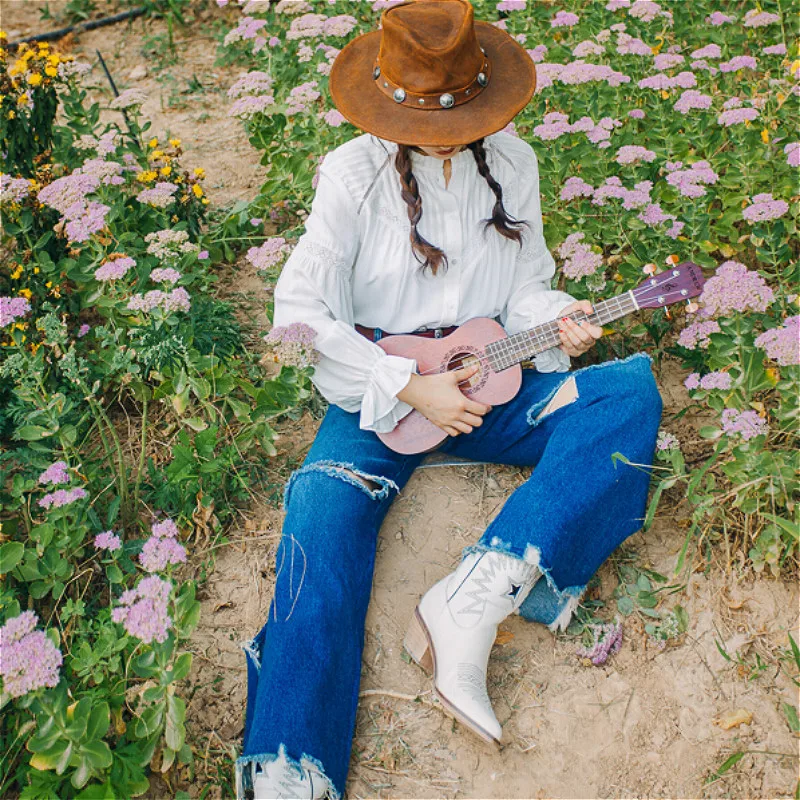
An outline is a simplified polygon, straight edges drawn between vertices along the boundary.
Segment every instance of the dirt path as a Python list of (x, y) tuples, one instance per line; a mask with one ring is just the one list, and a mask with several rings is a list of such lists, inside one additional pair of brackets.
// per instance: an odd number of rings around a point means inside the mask
[[(490, 664), (490, 693), (511, 742), (500, 752), (480, 742), (430, 704), (430, 683), (420, 670), (401, 657), (404, 628), (421, 593), (455, 566), (462, 547), (474, 541), (529, 471), (493, 465), (419, 468), (392, 507), (381, 532), (362, 674), (362, 691), (348, 792), (350, 798), (729, 797), (791, 798), (796, 782), (796, 761), (775, 754), (797, 755), (797, 739), (790, 733), (780, 704), (797, 702), (796, 689), (775, 664), (790, 630), (797, 628), (798, 587), (768, 579), (741, 578), (738, 561), (726, 575), (713, 564), (708, 573), (694, 572), (684, 593), (667, 598), (668, 605), (680, 602), (689, 614), (689, 630), (678, 646), (659, 651), (648, 648), (641, 622), (628, 618), (622, 650), (603, 667), (585, 666), (575, 654), (576, 641), (515, 617), (507, 622)], [(273, 559), (283, 512), (265, 502), (247, 509), (240, 528), (229, 532), (229, 545), (216, 549), (214, 568), (202, 590), (202, 618), (194, 640), (195, 660), (188, 712), (190, 738), (195, 748), (197, 777), (189, 784), (181, 774), (176, 785), (196, 797), (231, 797), (232, 761), (240, 741), (245, 694), (245, 661), (237, 644), (255, 633), (265, 619), (274, 578)], [(217, 205), (254, 196), (264, 173), (238, 122), (227, 117), (225, 92), (240, 70), (213, 66), (216, 44), (203, 34), (217, 13), (211, 7), (191, 29), (197, 35), (176, 34), (177, 62), (169, 65), (163, 55), (167, 31), (162, 21), (109, 28), (82, 35), (71, 46), (88, 60), (100, 48), (121, 89), (136, 85), (150, 93), (144, 112), (153, 121), (152, 135), (182, 138), (186, 166), (206, 168), (210, 198)], [(667, 496), (652, 530), (627, 542), (643, 565), (670, 576), (684, 538), (685, 510)], [(697, 422), (671, 423), (672, 415), (687, 404), (682, 371), (669, 361), (658, 381), (665, 401), (664, 422), (689, 449), (698, 445)], [(301, 420), (282, 423), (277, 464), (285, 473), (305, 455), (319, 424), (306, 413)], [(3, 25), (11, 38), (56, 27), (39, 19), (40, 2), (2, 1)], [(592, 594), (613, 609), (617, 574), (612, 559), (599, 571), (600, 585)], [(236, 290), (258, 302), (263, 286), (248, 270), (236, 273)], [(752, 714), (752, 722), (724, 731), (714, 720), (741, 707)], [(719, 780), (705, 783), (730, 754), (741, 750), (750, 753)], [(110, 97), (104, 77), (94, 70), (92, 95)], [(722, 657), (715, 641), (722, 643), (732, 662)], [(55, 12), (65, 3), (49, 2)]]

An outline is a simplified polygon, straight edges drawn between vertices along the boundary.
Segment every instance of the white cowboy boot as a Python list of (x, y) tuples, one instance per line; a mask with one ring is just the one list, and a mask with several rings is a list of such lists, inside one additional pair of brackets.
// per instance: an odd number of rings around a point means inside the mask
[(306, 759), (301, 759), (299, 767), (289, 762), (282, 752), (277, 758), (262, 765), (260, 771), (253, 776), (254, 800), (322, 800), (333, 796), (330, 782), (314, 764)]
[(486, 672), (489, 655), (496, 637), (498, 624), (520, 606), (541, 574), (538, 568), (518, 558), (494, 551), (487, 551), (467, 555), (455, 571), (438, 582), (424, 595), (417, 607), (404, 642), (405, 649), (421, 667), (434, 675), (434, 690), (445, 707), (460, 721), (486, 741), (500, 743), (502, 729), (494, 713), (486, 688)]

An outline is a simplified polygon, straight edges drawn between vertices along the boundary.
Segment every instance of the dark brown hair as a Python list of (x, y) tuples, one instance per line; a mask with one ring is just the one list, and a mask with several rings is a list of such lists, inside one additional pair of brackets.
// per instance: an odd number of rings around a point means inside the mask
[[(447, 270), (448, 262), (446, 254), (419, 234), (417, 226), (422, 215), (422, 202), (417, 181), (412, 171), (410, 153), (412, 146), (399, 144), (395, 159), (395, 166), (399, 174), (402, 186), (401, 195), (408, 207), (408, 215), (411, 225), (410, 240), (415, 257), (421, 265), (422, 272), (429, 267), (435, 275), (442, 264)], [(485, 229), (492, 225), (503, 237), (516, 241), (522, 247), (522, 234), (519, 226), (530, 226), (527, 221), (514, 219), (506, 213), (503, 203), (503, 189), (491, 174), (486, 159), (485, 142), (482, 138), (467, 145), (472, 152), (476, 162), (479, 174), (486, 180), (496, 198), (491, 217), (482, 221)]]

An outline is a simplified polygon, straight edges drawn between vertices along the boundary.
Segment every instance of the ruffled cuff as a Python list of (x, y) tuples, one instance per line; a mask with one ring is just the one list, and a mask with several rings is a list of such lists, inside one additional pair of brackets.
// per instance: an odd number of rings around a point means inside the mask
[(569, 371), (571, 364), (570, 356), (557, 346), (545, 351), (535, 356), (533, 361), (538, 372), (564, 372)]
[(366, 391), (362, 400), (359, 425), (361, 429), (384, 433), (390, 432), (400, 420), (413, 410), (412, 406), (400, 400), (395, 396), (408, 384), (411, 374), (417, 370), (417, 360), (391, 355), (386, 355), (378, 359), (370, 374)]

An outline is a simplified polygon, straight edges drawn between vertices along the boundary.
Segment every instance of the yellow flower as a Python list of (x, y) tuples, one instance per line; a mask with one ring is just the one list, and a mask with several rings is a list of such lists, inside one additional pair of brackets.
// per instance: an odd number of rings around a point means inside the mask
[(665, 100), (668, 99), (669, 95), (669, 92), (665, 90), (661, 90), (661, 98)]
[(31, 343), (30, 348), (31, 353), (35, 355), (37, 351), (41, 345), (40, 343)]
[(157, 147), (158, 143), (158, 138), (154, 138), (149, 141), (148, 146), (152, 148), (153, 148)]
[(10, 112), (9, 110), (7, 117), (9, 120), (13, 120), (16, 116), (16, 114), (12, 109)]
[(18, 74), (23, 73), (27, 70), (27, 62), (21, 59), (17, 59), (8, 72), (9, 76), (14, 76)]
[(160, 169), (160, 171), (161, 175), (166, 176), (167, 176), (171, 173), (172, 169), (170, 166), (165, 166)]
[(157, 178), (157, 174), (154, 170), (141, 171), (143, 172), (138, 173), (137, 178), (138, 182), (146, 183), (154, 180)]
[(45, 287), (49, 290), (52, 286), (52, 281), (48, 281), (45, 283)]
[(195, 196), (199, 198), (203, 197), (203, 189), (197, 184), (192, 185), (192, 190)]
[(174, 138), (169, 140), (169, 144), (173, 147), (178, 148), (181, 144), (181, 140), (176, 138)]
[(58, 71), (56, 67), (49, 65), (45, 67), (45, 74), (49, 77), (55, 77), (58, 75)]
[(203, 205), (208, 205), (210, 201), (209, 200), (208, 198), (204, 197), (201, 202), (202, 202)]
[(27, 80), (28, 84), (35, 87), (41, 84), (42, 80), (42, 75), (39, 73), (33, 73), (28, 76)]
[(197, 177), (201, 179), (205, 177), (205, 172), (204, 168), (200, 167), (193, 169), (193, 174)]
[(30, 289), (25, 288), (18, 290), (19, 294), (25, 297), (30, 300), (32, 296), (32, 293)]
[(33, 270), (34, 275), (35, 274), (39, 274), (40, 270), (41, 269), (37, 266), (35, 266)]
[(48, 63), (53, 66), (57, 66), (60, 62), (60, 56), (57, 54), (52, 54), (47, 57)]
[[(149, 158), (154, 160), (160, 158), (164, 155), (162, 151), (160, 150), (153, 150), (153, 151), (149, 156)], [(152, 140), (155, 141), (157, 140)], [(152, 141), (151, 144), (152, 146)]]
[(2, 30), (0, 30), (0, 40), (4, 40), (8, 38), (6, 32)]
[(763, 142), (763, 143), (768, 144), (770, 140), (769, 132), (767, 128), (763, 128), (761, 132), (761, 138)]
[(28, 103), (28, 97), (26, 93), (22, 93), (17, 99), (17, 105), (24, 105)]
[(800, 59), (796, 59), (790, 66), (790, 72), (793, 76), (799, 69), (800, 71)]
[(10, 274), (11, 280), (18, 280), (21, 276), (23, 274), (24, 270), (21, 264)]

